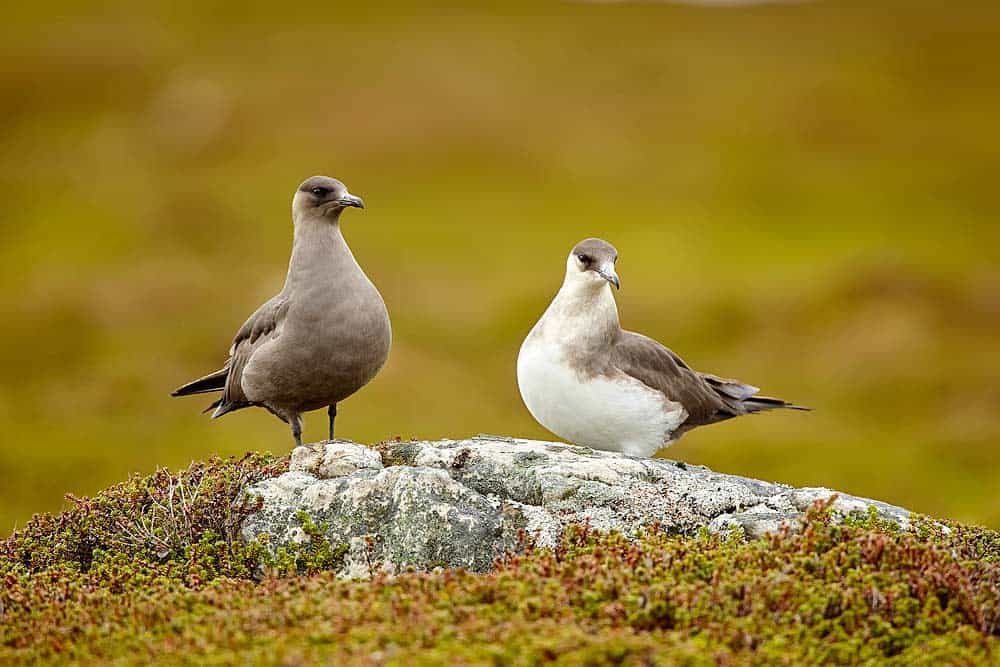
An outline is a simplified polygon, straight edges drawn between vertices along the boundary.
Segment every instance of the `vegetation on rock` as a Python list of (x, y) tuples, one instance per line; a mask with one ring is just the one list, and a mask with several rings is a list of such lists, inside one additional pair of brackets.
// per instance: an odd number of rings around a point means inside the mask
[(325, 570), (337, 561), (339, 547), (321, 542), (322, 528), (303, 523), (303, 533), (312, 537), (298, 554), (271, 555), (259, 544), (241, 545), (236, 530), (240, 517), (253, 510), (254, 500), (240, 497), (241, 484), (283, 471), (286, 461), (255, 455), (194, 465), (177, 475), (162, 471), (115, 486), (92, 499), (80, 499), (62, 515), (35, 517), (26, 528), (0, 544), (0, 661), (143, 661), (169, 659), (298, 663), (319, 659), (348, 663), (444, 663), (531, 664), (552, 659), (569, 664), (687, 662), (692, 664), (858, 662), (883, 659), (900, 664), (997, 661), (1000, 642), (1000, 535), (988, 530), (922, 521), (904, 532), (869, 517), (839, 523), (825, 507), (814, 507), (801, 534), (784, 533), (753, 541), (707, 534), (680, 537), (654, 528), (635, 539), (595, 533), (584, 526), (569, 531), (554, 551), (532, 547), (503, 561), (489, 575), (447, 570), (345, 582)]

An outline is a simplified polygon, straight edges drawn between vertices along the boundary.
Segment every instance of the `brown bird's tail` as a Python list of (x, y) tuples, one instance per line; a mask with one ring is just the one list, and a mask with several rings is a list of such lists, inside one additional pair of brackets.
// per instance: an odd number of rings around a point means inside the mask
[(811, 408), (790, 403), (780, 399), (762, 396), (752, 396), (741, 401), (741, 405), (745, 407), (748, 413), (753, 413), (775, 409), (790, 409), (806, 411), (811, 411)]
[(171, 396), (182, 396), (198, 394), (216, 391), (220, 391), (224, 388), (228, 372), (228, 368), (223, 368), (203, 377), (188, 383), (184, 385), (172, 392)]

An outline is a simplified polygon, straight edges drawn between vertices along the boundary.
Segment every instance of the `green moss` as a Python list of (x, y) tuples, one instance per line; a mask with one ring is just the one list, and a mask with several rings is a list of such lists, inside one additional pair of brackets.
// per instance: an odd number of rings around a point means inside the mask
[[(148, 547), (110, 538), (108, 505), (126, 489), (150, 489), (148, 480), (132, 480), (57, 517), (40, 518), (4, 545), (0, 571), (0, 661), (160, 661), (179, 657), (198, 662), (310, 662), (416, 664), (540, 664), (752, 663), (767, 664), (839, 663), (952, 664), (996, 661), (1000, 647), (1000, 535), (986, 530), (917, 520), (911, 530), (887, 527), (873, 516), (837, 523), (823, 505), (811, 509), (801, 534), (785, 534), (752, 541), (701, 533), (688, 538), (653, 529), (634, 540), (573, 527), (553, 551), (529, 546), (485, 575), (448, 570), (350, 582), (324, 571), (341, 563), (345, 547), (330, 545), (322, 526), (301, 515), (302, 549), (269, 557), (264, 543), (239, 548), (225, 538), (224, 522), (201, 520), (197, 541), (172, 550), (164, 558)], [(88, 552), (75, 527), (85, 526), (81, 512), (100, 528)], [(213, 474), (230, 479), (238, 462), (216, 462)], [(253, 469), (268, 475), (282, 464), (270, 461)], [(255, 567), (265, 568), (260, 582), (247, 577)], [(26, 562), (29, 545), (38, 551)]]
[(193, 463), (188, 469), (175, 473), (162, 469), (147, 477), (136, 476), (92, 498), (69, 498), (74, 507), (58, 516), (38, 515), (22, 530), (0, 544), (0, 575), (17, 575), (59, 571), (85, 574), (97, 566), (127, 573), (129, 564), (136, 564), (140, 572), (155, 571), (157, 575), (184, 582), (186, 586), (196, 588), (219, 577), (246, 579), (304, 574), (340, 568), (348, 545), (333, 545), (326, 536), (327, 525), (317, 525), (305, 511), (297, 515), (304, 538), (299, 544), (270, 551), (266, 535), (245, 543), (238, 534), (244, 517), (259, 508), (260, 500), (242, 493), (246, 486), (288, 470), (288, 459), (250, 453), (241, 459), (212, 459), (205, 463)]
[[(272, 557), (264, 551), (258, 553), (261, 566), (268, 576), (289, 576), (295, 574), (305, 574), (326, 571), (337, 571), (343, 564), (345, 555), (349, 548), (347, 544), (333, 545), (326, 535), (328, 524), (316, 524), (310, 515), (300, 509), (295, 518), (299, 521), (305, 539), (300, 543), (278, 548)], [(266, 544), (266, 534), (262, 534), (258, 539), (257, 544)]]
[(398, 437), (393, 439), (382, 441), (372, 447), (380, 454), (383, 466), (387, 467), (394, 466), (404, 466), (413, 465), (413, 461), (420, 448), (408, 441), (404, 441)]
[(85, 573), (104, 558), (125, 558), (164, 565), (173, 576), (183, 572), (199, 581), (207, 581), (219, 576), (248, 577), (258, 565), (261, 549), (243, 547), (238, 534), (243, 519), (259, 507), (259, 499), (246, 496), (241, 491), (249, 485), (287, 470), (288, 459), (259, 454), (248, 454), (240, 459), (211, 459), (206, 462), (194, 462), (186, 469), (176, 473), (161, 469), (146, 477), (135, 476), (91, 498), (67, 497), (73, 507), (55, 516), (46, 514), (34, 516), (26, 527), (0, 543), (0, 574), (34, 574), (58, 567)]

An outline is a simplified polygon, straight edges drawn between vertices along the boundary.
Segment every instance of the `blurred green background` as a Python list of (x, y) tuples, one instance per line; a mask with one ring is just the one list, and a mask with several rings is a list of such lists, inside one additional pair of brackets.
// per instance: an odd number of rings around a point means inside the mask
[[(90, 494), (135, 472), (253, 450), (288, 451), (288, 428), (264, 411), (244, 411), (214, 423), (198, 413), (210, 398), (170, 399), (171, 389), (221, 365), (235, 329), (283, 282), (290, 242), (289, 200), (298, 182), (315, 172), (338, 176), (369, 206), (345, 216), (345, 236), (390, 306), (396, 340), (388, 366), (370, 386), (341, 405), (338, 434), (358, 440), (455, 437), (481, 432), (550, 438), (521, 406), (513, 368), (520, 342), (560, 285), (565, 255), (580, 238), (598, 234), (620, 248), (622, 323), (665, 342), (701, 370), (737, 377), (817, 410), (741, 419), (691, 432), (665, 454), (732, 473), (869, 495), (939, 516), (1000, 527), (1000, 274), (998, 178), (1000, 171), (1000, 4), (908, 1), (713, 7), (658, 3), (507, 3), (497, 8), (378, 6), (206, 4), (183, 12), (166, 3), (7, 7), (2, 32), (0, 222), (0, 536), (37, 511), (59, 509), (65, 493)], [(306, 439), (323, 438), (326, 415), (307, 417)]]

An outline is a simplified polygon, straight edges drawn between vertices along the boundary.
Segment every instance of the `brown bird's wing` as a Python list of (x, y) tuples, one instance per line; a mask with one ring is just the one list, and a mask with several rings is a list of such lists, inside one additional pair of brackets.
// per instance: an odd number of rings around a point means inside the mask
[(290, 301), (284, 294), (278, 294), (255, 311), (239, 330), (234, 338), (230, 351), (230, 356), (226, 366), (227, 374), (222, 398), (211, 407), (216, 407), (213, 418), (219, 417), (229, 412), (251, 405), (244, 394), (241, 383), (243, 370), (255, 351), (265, 342), (279, 335)]
[(728, 393), (718, 391), (700, 374), (694, 371), (676, 354), (656, 341), (645, 336), (624, 330), (612, 348), (612, 365), (648, 386), (662, 393), (667, 399), (681, 404), (690, 416), (680, 428), (684, 430), (730, 418), (745, 413), (740, 408), (740, 399)]

